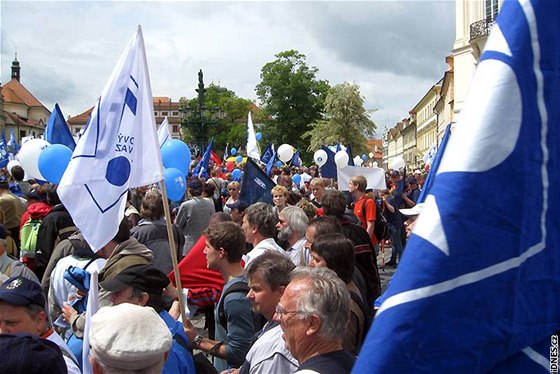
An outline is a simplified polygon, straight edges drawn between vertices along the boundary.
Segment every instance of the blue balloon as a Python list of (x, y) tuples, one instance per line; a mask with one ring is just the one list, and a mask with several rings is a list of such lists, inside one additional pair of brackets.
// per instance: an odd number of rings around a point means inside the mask
[(191, 157), (191, 153), (189, 147), (182, 141), (178, 139), (170, 139), (163, 144), (161, 148), (161, 152), (162, 160), (164, 168), (173, 168), (177, 169), (182, 172), (185, 177), (188, 172), (190, 167)]
[(240, 155), (236, 157), (236, 162), (239, 164), (243, 162), (243, 156)]
[(171, 200), (175, 202), (180, 201), (183, 197), (185, 193), (186, 189), (186, 179), (183, 173), (179, 169), (173, 168), (166, 168), (164, 171), (164, 179), (166, 187), (167, 197)]
[(237, 153), (237, 149), (234, 147), (233, 149), (232, 147), (230, 151), (231, 155), (235, 155)]
[(233, 180), (238, 181), (241, 179), (242, 174), (241, 170), (236, 168), (232, 172), (232, 176)]
[(43, 149), (40, 154), (38, 160), (38, 168), (43, 177), (49, 182), (55, 184), (59, 184), (72, 156), (72, 150), (66, 146), (61, 144), (53, 144)]
[(299, 174), (294, 174), (292, 177), (292, 179), (293, 183), (299, 185), (301, 181), (301, 175)]
[(278, 168), (282, 167), (283, 163), (282, 161), (278, 160), (277, 162), (276, 160), (276, 165)]
[(363, 161), (364, 159), (364, 162), (367, 158), (367, 157), (364, 153), (361, 157)]
[(262, 134), (261, 132), (257, 132), (255, 135), (257, 141), (260, 141), (262, 138)]

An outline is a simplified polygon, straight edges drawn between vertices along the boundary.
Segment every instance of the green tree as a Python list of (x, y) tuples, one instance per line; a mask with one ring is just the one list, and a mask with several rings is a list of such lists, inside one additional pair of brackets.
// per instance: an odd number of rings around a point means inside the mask
[(309, 146), (309, 140), (301, 138), (303, 134), (310, 129), (310, 125), (322, 118), (323, 107), (326, 94), (329, 88), (329, 83), (324, 80), (318, 80), (316, 76), (318, 69), (307, 65), (305, 56), (294, 49), (276, 54), (277, 59), (264, 65), (261, 71), (261, 82), (256, 87), (256, 92), (261, 103), (265, 118), (263, 133), (267, 140), (279, 145), (284, 143), (288, 143), (304, 152)]
[[(253, 106), (251, 100), (240, 98), (232, 91), (226, 88), (211, 83), (206, 89), (205, 96), (205, 107), (207, 108), (204, 114), (205, 118), (212, 123), (208, 128), (208, 137), (215, 137), (213, 150), (220, 154), (228, 143), (237, 147), (246, 145), (247, 115)], [(198, 103), (197, 97), (190, 99), (183, 98), (180, 99), (182, 110), (186, 111), (187, 115), (187, 120), (184, 124), (188, 123), (188, 118), (197, 114), (196, 110)], [(191, 144), (196, 136), (188, 126), (184, 126), (185, 134), (185, 141)]]
[(304, 134), (304, 137), (310, 139), (309, 153), (315, 151), (322, 145), (330, 145), (340, 143), (346, 146), (350, 145), (354, 154), (360, 154), (368, 151), (366, 144), (367, 138), (373, 137), (375, 133), (376, 127), (375, 123), (368, 117), (363, 98), (360, 93), (360, 89), (358, 85), (345, 82), (334, 86), (329, 91), (325, 101), (325, 119), (317, 121), (312, 125), (312, 129)]

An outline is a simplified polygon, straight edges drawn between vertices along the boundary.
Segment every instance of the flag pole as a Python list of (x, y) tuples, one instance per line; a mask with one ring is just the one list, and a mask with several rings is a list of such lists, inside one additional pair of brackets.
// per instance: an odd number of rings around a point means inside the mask
[(166, 222), (167, 233), (169, 240), (171, 256), (176, 286), (178, 294), (178, 299), (183, 326), (186, 328), (187, 327), (187, 319), (183, 297), (183, 293), (178, 266), (177, 253), (176, 244), (174, 239), (171, 218), (169, 206), (166, 189), (165, 181), (163, 178), (160, 182), (161, 184), (163, 205)]

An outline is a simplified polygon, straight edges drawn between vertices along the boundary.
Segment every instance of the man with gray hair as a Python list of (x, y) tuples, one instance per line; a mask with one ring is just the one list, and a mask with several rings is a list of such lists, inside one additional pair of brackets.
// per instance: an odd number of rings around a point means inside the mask
[(309, 224), (309, 220), (306, 214), (301, 208), (294, 206), (288, 206), (279, 213), (279, 221), (277, 225), (278, 233), (278, 238), (280, 241), (287, 242), (287, 246), (286, 253), (295, 266), (305, 266), (309, 264), (309, 252), (304, 249), (304, 245), (306, 241), (305, 236), (306, 231)]
[(253, 249), (243, 257), (246, 266), (254, 259), (268, 250), (272, 250), (285, 253), (283, 249), (275, 242), (274, 237), (276, 233), (276, 226), (278, 222), (278, 216), (270, 204), (262, 203), (256, 203), (250, 206), (245, 210), (245, 214), (243, 218), (242, 228), (245, 234), (247, 243), (253, 244)]
[(343, 350), (341, 341), (350, 318), (350, 295), (344, 283), (332, 270), (325, 268), (313, 268), (301, 267), (295, 269), (291, 275), (291, 280), (277, 306), (275, 318), (279, 321), (284, 334), (285, 345), (291, 353), (301, 364), (296, 372), (331, 374), (337, 374), (350, 373), (356, 357), (347, 351)]

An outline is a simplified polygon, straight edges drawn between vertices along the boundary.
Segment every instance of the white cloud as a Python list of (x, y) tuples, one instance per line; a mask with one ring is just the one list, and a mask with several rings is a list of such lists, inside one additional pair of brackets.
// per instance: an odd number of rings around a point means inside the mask
[(254, 88), (260, 81), (260, 70), (265, 63), (273, 61), (275, 54), (293, 48), (306, 55), (309, 65), (319, 67), (318, 78), (330, 80), (331, 85), (347, 81), (360, 84), (367, 108), (379, 110), (371, 116), (380, 128), (391, 127), (401, 120), (423, 95), (443, 74), (445, 68), (444, 59), (450, 52), (454, 38), (454, 1), (348, 2), (233, 2), (152, 2), (134, 1), (116, 2), (94, 1), (1, 1), (1, 31), (2, 82), (9, 80), (11, 62), (16, 51), (22, 68), (22, 83), (50, 109), (58, 102), (65, 115), (76, 115), (92, 106), (138, 24), (143, 27), (154, 96), (169, 96), (175, 100), (182, 96), (195, 97), (198, 69), (204, 70), (205, 83), (218, 83), (236, 92), (238, 96), (256, 99)]

